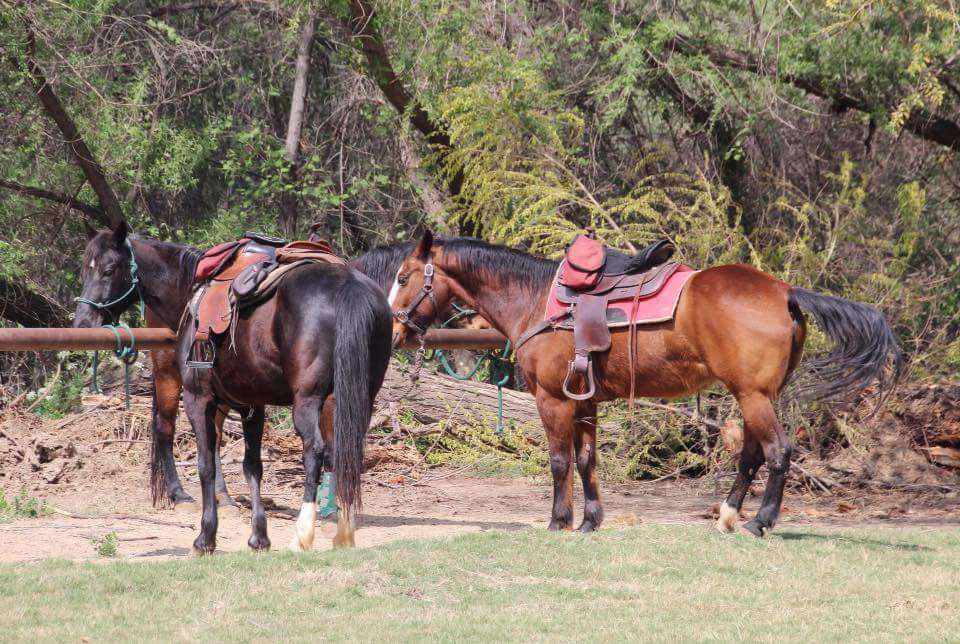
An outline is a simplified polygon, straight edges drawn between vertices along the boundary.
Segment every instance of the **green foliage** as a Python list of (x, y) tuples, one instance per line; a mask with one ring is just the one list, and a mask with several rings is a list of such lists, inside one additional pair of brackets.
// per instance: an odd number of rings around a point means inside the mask
[[(37, 414), (51, 418), (60, 418), (79, 409), (84, 386), (91, 375), (91, 356), (81, 352), (63, 353), (60, 357), (60, 361), (54, 376), (44, 384), (43, 389), (26, 397), (29, 403), (40, 398), (38, 405), (32, 410)], [(101, 353), (104, 364), (109, 362), (109, 353)]]
[[(548, 463), (548, 455), (545, 449), (530, 439), (532, 429), (516, 426), (505, 428), (502, 434), (495, 432), (496, 418), (479, 418), (473, 425), (441, 426), (439, 437), (428, 436), (417, 439), (416, 446), (424, 455), (427, 465), (470, 466), (470, 471), (489, 476), (516, 475), (534, 475), (543, 473)], [(540, 431), (537, 427), (535, 433), (539, 435)]]
[(118, 536), (115, 530), (101, 536), (92, 538), (91, 543), (97, 555), (101, 557), (110, 558), (118, 557)]
[(22, 518), (37, 518), (48, 515), (52, 512), (47, 503), (40, 498), (29, 496), (25, 490), (21, 490), (16, 496), (9, 500), (6, 497), (4, 491), (0, 488), (0, 522), (6, 522)]

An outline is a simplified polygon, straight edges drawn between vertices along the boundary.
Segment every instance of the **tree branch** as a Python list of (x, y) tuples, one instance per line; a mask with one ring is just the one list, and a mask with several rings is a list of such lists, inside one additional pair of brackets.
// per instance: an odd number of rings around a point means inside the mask
[[(704, 57), (716, 66), (747, 72), (789, 84), (811, 95), (831, 101), (833, 108), (838, 111), (852, 109), (862, 112), (869, 113), (879, 105), (862, 96), (829, 87), (820, 79), (791, 74), (781, 74), (776, 65), (766, 63), (754, 54), (738, 50), (716, 47), (707, 43), (682, 36), (676, 36), (667, 42), (665, 49), (668, 54), (675, 52), (688, 55)], [(919, 137), (955, 150), (960, 150), (960, 125), (948, 119), (940, 117), (918, 108), (910, 113), (902, 127)]]
[[(406, 114), (413, 126), (423, 134), (431, 145), (442, 155), (452, 147), (449, 135), (439, 124), (432, 120), (419, 102), (411, 96), (400, 80), (391, 65), (382, 36), (374, 24), (374, 11), (369, 0), (350, 0), (351, 18), (349, 26), (354, 37), (359, 41), (361, 49), (366, 58), (368, 71), (388, 100), (401, 114)], [(448, 189), (452, 197), (456, 198), (460, 193), (463, 182), (463, 173), (458, 170), (448, 183)]]
[(14, 191), (24, 195), (47, 200), (66, 205), (80, 212), (105, 225), (109, 225), (109, 221), (101, 209), (97, 207), (65, 194), (52, 192), (41, 188), (24, 185), (0, 179), (0, 187)]
[(45, 295), (38, 293), (21, 283), (16, 283), (0, 276), (0, 318), (28, 327), (58, 327), (67, 326), (68, 313), (60, 304)]
[(122, 208), (101, 167), (81, 136), (75, 123), (53, 90), (35, 58), (36, 48), (36, 38), (31, 25), (27, 23), (27, 45), (25, 59), (32, 83), (42, 106), (58, 127), (90, 185), (98, 197), (101, 209), (97, 218), (111, 228), (115, 228), (124, 218)]

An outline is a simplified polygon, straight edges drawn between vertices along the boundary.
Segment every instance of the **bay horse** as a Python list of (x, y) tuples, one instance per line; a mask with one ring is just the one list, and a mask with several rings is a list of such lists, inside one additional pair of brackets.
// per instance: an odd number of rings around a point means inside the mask
[[(831, 354), (806, 365), (817, 381), (804, 391), (809, 399), (822, 399), (855, 394), (876, 380), (880, 397), (891, 389), (899, 376), (903, 357), (884, 315), (867, 305), (794, 287), (746, 264), (729, 264), (700, 270), (687, 281), (672, 321), (636, 326), (636, 343), (630, 341), (628, 328), (613, 329), (611, 350), (594, 356), (595, 397), (576, 402), (562, 392), (568, 364), (574, 355), (573, 332), (556, 328), (532, 337), (517, 350), (516, 357), (537, 406), (548, 440), (554, 497), (549, 529), (572, 529), (573, 464), (581, 477), (585, 503), (580, 531), (591, 532), (602, 524), (603, 512), (596, 474), (596, 403), (631, 397), (676, 398), (692, 394), (715, 382), (723, 384), (737, 400), (744, 420), (744, 440), (736, 478), (715, 526), (722, 532), (734, 532), (744, 498), (761, 465), (766, 463), (769, 475), (760, 510), (742, 528), (760, 538), (773, 529), (778, 517), (793, 448), (775, 413), (774, 403), (800, 361), (806, 334), (805, 311), (837, 345)], [(394, 346), (428, 326), (451, 297), (468, 304), (516, 345), (524, 332), (541, 322), (559, 263), (471, 238), (436, 239), (428, 230), (398, 271), (389, 299), (396, 318), (393, 327)], [(631, 387), (629, 345), (634, 347), (635, 388)]]
[[(106, 314), (114, 319), (137, 300), (133, 286), (138, 290), (148, 308), (167, 326), (176, 330), (191, 294), (196, 266), (202, 254), (193, 247), (128, 235), (127, 224), (121, 223), (117, 230), (96, 232), (88, 242), (84, 256), (82, 301), (78, 304), (74, 324), (78, 326), (94, 326), (106, 322)], [(162, 355), (164, 368), (155, 371), (155, 398), (172, 406), (169, 424), (154, 424), (154, 457), (151, 468), (152, 489), (182, 490), (173, 460), (172, 439), (182, 378), (181, 371), (172, 351), (154, 352)], [(332, 390), (336, 382), (330, 382), (323, 411), (324, 421), (320, 428), (327, 440), (311, 451), (311, 459), (316, 460), (316, 453), (332, 455), (332, 450), (323, 451), (324, 443), (329, 448), (334, 440), (337, 413)], [(366, 257), (372, 271), (381, 272), (379, 267), (388, 266), (391, 259), (395, 262), (381, 280), (388, 284), (405, 252), (391, 249), (371, 251)], [(247, 420), (259, 421), (261, 430), (244, 421), (245, 438), (250, 431), (254, 439), (262, 430), (262, 410), (246, 403), (238, 405), (240, 411), (252, 411)], [(268, 547), (261, 507), (259, 512), (254, 512), (255, 534), (251, 538), (251, 547)], [(383, 301), (382, 289), (351, 270), (349, 281), (344, 277), (343, 287), (360, 279), (365, 284), (361, 290), (369, 291), (369, 286)], [(338, 537), (344, 545), (352, 540), (352, 525), (338, 530)], [(235, 401), (222, 401), (217, 405), (214, 419), (234, 405)], [(387, 308), (387, 330), (383, 330), (386, 355), (389, 355), (389, 312)], [(210, 541), (199, 540), (197, 551), (210, 551)], [(381, 359), (382, 348), (375, 342), (370, 342), (371, 350)], [(210, 445), (209, 431), (202, 436), (206, 445), (214, 453), (217, 444)], [(251, 477), (246, 466), (251, 447), (248, 441), (244, 470), (250, 483)], [(369, 303), (370, 293), (357, 298), (357, 303)], [(338, 336), (325, 328), (329, 341)], [(205, 516), (209, 517), (208, 504), (204, 501)], [(330, 370), (335, 362), (327, 354)], [(303, 529), (304, 542), (312, 542)], [(256, 445), (256, 459), (259, 463), (259, 445)], [(336, 458), (330, 458), (329, 466), (335, 466)], [(256, 474), (257, 498), (260, 474)], [(378, 390), (383, 374), (376, 380)], [(306, 521), (299, 521), (297, 527), (306, 525)], [(198, 466), (201, 446), (198, 441)], [(263, 529), (258, 528), (256, 522), (262, 523)], [(349, 485), (345, 494), (352, 493)], [(161, 391), (169, 395), (161, 398)], [(356, 404), (347, 404), (352, 410)], [(337, 283), (332, 277), (328, 282)]]
[[(114, 322), (141, 298), (145, 305), (145, 321), (148, 327), (166, 327), (176, 332), (183, 311), (193, 293), (195, 267), (202, 253), (195, 247), (129, 234), (125, 223), (115, 231), (97, 231), (89, 229), (81, 273), (83, 288), (75, 311), (73, 327), (97, 327)], [(152, 502), (155, 507), (195, 501), (183, 488), (175, 463), (173, 444), (182, 388), (180, 373), (173, 350), (150, 351), (153, 379), (150, 484)], [(367, 275), (386, 293), (393, 281), (400, 264), (413, 247), (413, 242), (403, 242), (375, 248), (350, 261), (350, 265)], [(227, 490), (222, 471), (220, 452), (222, 424), (229, 410), (225, 405), (218, 410), (216, 421), (218, 437), (215, 443), (216, 485), (218, 503), (225, 505), (236, 505)], [(324, 425), (326, 445), (333, 441), (332, 426)], [(325, 465), (329, 472), (333, 464), (326, 458)], [(331, 418), (332, 409), (325, 414)], [(332, 406), (333, 396), (327, 403)]]

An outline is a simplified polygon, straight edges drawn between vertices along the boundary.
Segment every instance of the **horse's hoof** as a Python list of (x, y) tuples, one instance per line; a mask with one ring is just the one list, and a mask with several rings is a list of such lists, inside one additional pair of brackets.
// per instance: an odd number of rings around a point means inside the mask
[(204, 555), (212, 554), (217, 547), (217, 541), (216, 537), (209, 539), (205, 537), (202, 534), (193, 540), (193, 557), (201, 557)]
[(269, 539), (266, 535), (260, 536), (252, 534), (248, 540), (248, 546), (253, 550), (258, 552), (262, 551), (266, 551), (270, 549), (271, 543)]
[(725, 534), (734, 533), (739, 516), (739, 512), (725, 502), (719, 507), (719, 516), (715, 526), (716, 530), (721, 533)]
[(758, 538), (763, 538), (768, 530), (768, 528), (762, 524), (756, 519), (754, 519), (742, 525), (742, 529), (754, 536)]
[(301, 541), (298, 535), (295, 534), (292, 539), (288, 545), (287, 549), (292, 552), (306, 552), (312, 549), (309, 547), (305, 547)]
[(223, 506), (228, 506), (239, 507), (236, 501), (226, 492), (223, 492), (216, 495), (218, 505)]
[(185, 503), (195, 503), (195, 499), (193, 497), (182, 490), (172, 492), (171, 496), (171, 500), (174, 505)]
[(191, 551), (191, 555), (194, 557), (201, 557), (212, 554), (215, 549), (215, 544), (201, 544), (198, 540), (194, 542)]
[(563, 519), (553, 518), (550, 522), (548, 526), (548, 530), (553, 531), (564, 531), (572, 529), (571, 523), (568, 519)]
[(338, 534), (334, 537), (332, 545), (333, 549), (351, 548), (355, 548), (355, 541), (352, 532), (351, 534), (344, 536)]
[(579, 527), (578, 531), (585, 534), (590, 533), (596, 531), (598, 526), (593, 523), (595, 522), (588, 520), (584, 520)]

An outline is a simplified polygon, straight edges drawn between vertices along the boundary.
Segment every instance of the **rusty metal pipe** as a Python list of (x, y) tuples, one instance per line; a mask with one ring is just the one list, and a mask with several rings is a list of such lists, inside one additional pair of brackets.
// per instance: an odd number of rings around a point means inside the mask
[[(51, 351), (74, 350), (116, 350), (116, 336), (111, 330), (103, 328), (0, 328), (0, 351)], [(495, 330), (440, 329), (430, 329), (427, 334), (425, 347), (430, 348), (459, 349), (503, 349), (506, 338)], [(173, 349), (175, 345), (176, 335), (167, 328), (133, 328), (136, 349), (151, 350)], [(124, 346), (129, 344), (128, 333), (124, 330), (119, 330)], [(416, 339), (412, 337), (403, 348), (414, 348), (418, 346)]]

